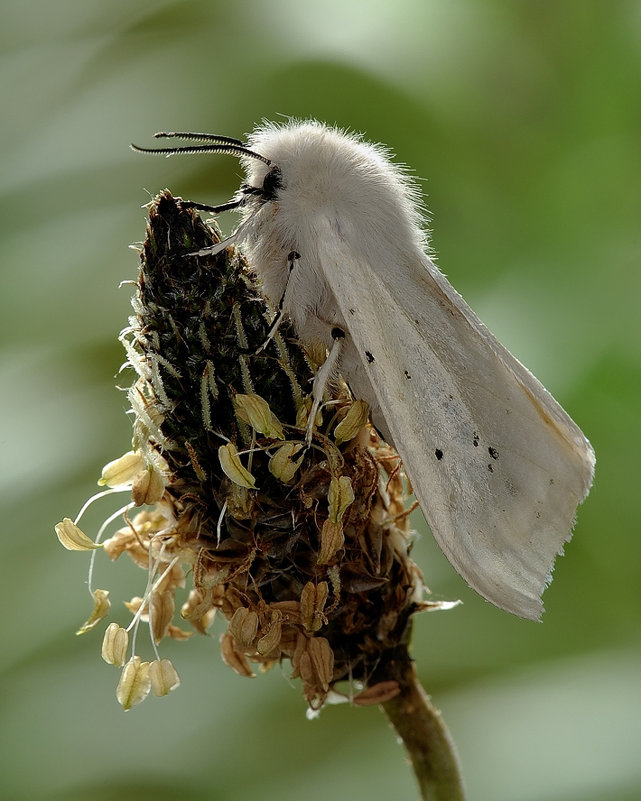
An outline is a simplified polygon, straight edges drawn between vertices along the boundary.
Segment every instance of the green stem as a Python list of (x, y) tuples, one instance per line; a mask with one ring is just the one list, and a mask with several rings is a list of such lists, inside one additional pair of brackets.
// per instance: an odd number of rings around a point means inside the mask
[(466, 801), (459, 762), (454, 743), (438, 711), (434, 708), (419, 681), (406, 645), (401, 644), (385, 654), (372, 679), (376, 681), (395, 679), (400, 687), (400, 695), (382, 704), (383, 709), (407, 749), (421, 793), (421, 801)]

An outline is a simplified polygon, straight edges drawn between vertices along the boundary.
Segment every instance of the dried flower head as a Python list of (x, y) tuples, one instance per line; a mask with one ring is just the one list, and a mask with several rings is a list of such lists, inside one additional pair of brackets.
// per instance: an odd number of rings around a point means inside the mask
[[(288, 659), (312, 710), (320, 708), (337, 682), (347, 679), (366, 685), (358, 703), (380, 703), (396, 693), (395, 681), (369, 686), (372, 673), (386, 651), (407, 640), (412, 613), (442, 604), (424, 602), (422, 576), (409, 557), (410, 545), (406, 485), (398, 455), (381, 440), (368, 421), (366, 404), (352, 398), (344, 384), (333, 386), (317, 419), (310, 447), (304, 438), (314, 369), (324, 357), (318, 348), (305, 352), (284, 324), (262, 351), (271, 318), (247, 262), (233, 248), (205, 258), (192, 255), (219, 239), (194, 211), (164, 191), (152, 202), (130, 323), (120, 336), (135, 378), (128, 395), (134, 415), (132, 452), (106, 466), (100, 484), (132, 494), (124, 512), (124, 524), (103, 546), (111, 560), (125, 553), (148, 574), (145, 592), (127, 604), (134, 617), (127, 631), (111, 622), (103, 644), (103, 658), (123, 668), (117, 696), (126, 710), (149, 694), (164, 695), (180, 683), (172, 664), (158, 656), (157, 645), (166, 635), (183, 640), (190, 634), (175, 623), (177, 590), (193, 582), (179, 617), (204, 634), (218, 612), (229, 622), (220, 642), (223, 660), (241, 675), (253, 676), (252, 662), (264, 669)], [(134, 636), (128, 661), (129, 635), (143, 619), (148, 623), (156, 660), (145, 663), (137, 653)], [(91, 549), (98, 546), (77, 528), (78, 518), (55, 527), (65, 547)], [(84, 628), (105, 610), (105, 600)]]

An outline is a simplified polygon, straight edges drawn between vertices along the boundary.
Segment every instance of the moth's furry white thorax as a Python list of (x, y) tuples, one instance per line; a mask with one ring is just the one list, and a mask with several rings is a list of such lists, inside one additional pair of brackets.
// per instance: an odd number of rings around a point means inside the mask
[[(285, 309), (294, 321), (301, 336), (307, 339), (315, 335), (326, 341), (328, 327), (318, 323), (343, 324), (332, 301), (326, 279), (318, 274), (319, 256), (323, 249), (322, 233), (330, 227), (335, 235), (349, 242), (365, 258), (383, 259), (393, 271), (410, 248), (425, 249), (418, 192), (408, 175), (390, 160), (390, 155), (383, 147), (363, 142), (360, 137), (313, 121), (278, 124), (265, 124), (252, 133), (247, 143), (251, 150), (269, 159), (280, 171), (280, 183), (273, 200), (257, 210), (255, 204), (248, 202), (244, 215), (247, 226), (243, 238), (252, 264), (261, 276), (265, 293), (272, 302), (277, 303), (284, 290), (288, 274), (287, 256), (292, 251), (299, 253), (302, 259), (290, 278), (287, 295), (296, 298), (295, 308), (285, 300)], [(271, 167), (256, 159), (243, 158), (249, 186), (261, 187)]]

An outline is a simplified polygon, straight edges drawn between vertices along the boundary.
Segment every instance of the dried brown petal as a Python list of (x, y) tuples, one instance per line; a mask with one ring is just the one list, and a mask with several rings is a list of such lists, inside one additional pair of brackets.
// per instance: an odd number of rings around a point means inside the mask
[(159, 471), (152, 467), (148, 467), (147, 469), (137, 474), (133, 481), (132, 492), (132, 498), (136, 506), (147, 505), (153, 505), (159, 502), (164, 494), (165, 486), (165, 482), (164, 478)]
[(297, 461), (293, 458), (305, 447), (300, 443), (286, 443), (276, 450), (269, 462), (269, 471), (284, 484), (290, 483), (293, 479), (304, 459), (304, 454)]
[(336, 427), (334, 431), (334, 438), (337, 445), (349, 441), (355, 437), (367, 423), (369, 414), (369, 407), (366, 401), (359, 399), (352, 403), (346, 415)]
[(306, 653), (308, 638), (301, 633), (298, 633), (294, 650), (291, 656), (292, 673), (291, 675), (293, 679), (301, 676), (300, 667), (301, 661)]
[(125, 552), (132, 543), (138, 544), (132, 530), (128, 528), (119, 530), (118, 532), (104, 542), (104, 549), (110, 559), (115, 560), (124, 552)]
[(282, 615), (277, 612), (273, 612), (269, 626), (266, 632), (258, 641), (256, 645), (257, 652), (263, 656), (268, 656), (278, 648), (282, 634)]
[(229, 633), (234, 637), (239, 647), (244, 650), (252, 649), (258, 630), (258, 616), (256, 612), (244, 607), (239, 607), (234, 613), (228, 628)]
[(148, 694), (151, 688), (151, 679), (149, 675), (149, 662), (143, 662), (139, 656), (133, 656), (124, 667), (117, 687), (116, 694), (117, 699), (125, 711), (144, 700)]
[(154, 642), (159, 643), (165, 635), (173, 617), (175, 606), (174, 593), (170, 590), (164, 592), (154, 591), (151, 598), (151, 620)]
[[(308, 423), (309, 415), (311, 411), (313, 400), (311, 396), (305, 398), (303, 402), (298, 408), (296, 418), (296, 427), (301, 428), (306, 428)], [(322, 409), (319, 407), (317, 411), (314, 423), (315, 427), (320, 428), (322, 425), (323, 420)]]
[(360, 706), (368, 706), (381, 704), (386, 702), (397, 696), (400, 692), (400, 687), (397, 681), (390, 680), (380, 682), (369, 687), (356, 695), (352, 700), (353, 704)]
[(320, 548), (317, 559), (319, 565), (328, 564), (339, 550), (344, 546), (344, 539), (343, 526), (342, 522), (336, 523), (329, 519), (325, 519), (321, 532), (321, 539)]
[(124, 665), (129, 642), (129, 636), (127, 631), (116, 623), (112, 622), (106, 629), (102, 645), (102, 657), (105, 662), (120, 667)]
[(144, 460), (140, 452), (129, 451), (117, 459), (110, 462), (103, 468), (101, 478), (97, 483), (102, 486), (107, 486), (112, 488), (126, 486), (132, 483), (135, 476), (145, 467)]
[(300, 635), (293, 655), (291, 659), (293, 668), (292, 677), (300, 677), (303, 683), (306, 697), (310, 706), (316, 708), (322, 705), (330, 684), (333, 678), (334, 656), (328, 640), (321, 637), (307, 637)]
[(55, 525), (55, 531), (60, 542), (67, 550), (82, 551), (90, 551), (102, 547), (102, 544), (96, 543), (89, 538), (70, 518), (64, 518), (62, 522)]
[(264, 434), (267, 438), (284, 439), (283, 429), (281, 424), (272, 412), (267, 401), (255, 393), (245, 394), (238, 393), (234, 399), (234, 404), (237, 416), (242, 421), (249, 424), (256, 432)]
[(171, 623), (167, 628), (166, 635), (177, 641), (184, 641), (192, 638), (195, 632), (191, 631), (186, 631)]
[(245, 469), (240, 460), (236, 446), (231, 442), (219, 447), (218, 453), (220, 464), (225, 474), (235, 483), (249, 489), (256, 489), (255, 479), (249, 471)]
[(282, 655), (291, 659), (295, 652), (299, 634), (299, 631), (293, 626), (283, 624), (282, 632), (279, 647)]
[(298, 670), (297, 674), (301, 679), (306, 688), (310, 688), (313, 697), (316, 693), (316, 684), (314, 670), (310, 654), (306, 644), (305, 650), (301, 654), (298, 663)]
[(126, 552), (129, 558), (140, 568), (147, 571), (149, 567), (149, 542), (142, 542), (133, 537), (129, 542), (126, 548)]
[[(133, 596), (130, 601), (125, 601), (124, 604), (128, 611), (135, 615), (138, 611), (143, 603), (143, 598), (139, 596)], [(145, 611), (141, 617), (145, 617), (147, 613), (146, 608), (146, 602), (145, 605)]]
[(254, 494), (247, 488), (236, 483), (232, 483), (226, 497), (228, 513), (237, 520), (250, 520), (254, 509), (255, 499)]
[(183, 566), (177, 560), (170, 566), (167, 562), (163, 561), (156, 564), (156, 574), (163, 577), (157, 580), (155, 592), (161, 593), (169, 590), (174, 591), (176, 588), (185, 586), (185, 571)]
[(327, 582), (323, 581), (316, 585), (309, 581), (303, 588), (301, 595), (301, 616), (303, 625), (308, 632), (316, 632), (328, 621), (323, 613), (329, 590)]
[(327, 358), (328, 354), (326, 346), (319, 340), (313, 340), (306, 344), (305, 350), (308, 358), (314, 367), (318, 368), (323, 365)]
[(251, 669), (247, 660), (237, 647), (233, 636), (227, 632), (222, 635), (220, 640), (221, 646), (221, 655), (225, 663), (240, 675), (248, 677), (256, 677)]
[(328, 494), (329, 518), (334, 523), (340, 522), (345, 512), (355, 498), (350, 478), (342, 475), (339, 479), (333, 478), (330, 483)]
[(321, 637), (312, 637), (308, 642), (308, 651), (314, 671), (318, 679), (323, 690), (327, 691), (333, 676), (334, 655), (328, 640)]
[(151, 689), (156, 697), (161, 697), (166, 695), (180, 685), (180, 679), (173, 665), (169, 659), (153, 660), (149, 667), (149, 675), (151, 683)]
[(300, 622), (301, 618), (300, 602), (295, 600), (291, 600), (287, 601), (281, 601), (270, 604), (270, 609), (279, 611), (283, 618), (284, 622), (295, 624)]
[(77, 635), (81, 635), (91, 630), (101, 621), (106, 617), (109, 612), (111, 605), (109, 598), (109, 591), (100, 589), (95, 589), (92, 594), (94, 599), (94, 607), (91, 614), (88, 619), (76, 633)]
[(215, 616), (216, 610), (214, 606), (214, 594), (212, 590), (196, 589), (192, 589), (189, 594), (187, 601), (182, 605), (180, 614), (183, 619), (188, 620), (195, 629), (200, 633), (204, 635), (213, 622)]
[(112, 560), (117, 559), (124, 551), (141, 568), (147, 572), (149, 565), (149, 549), (151, 545), (150, 538), (167, 526), (166, 516), (144, 510), (135, 516), (131, 526), (118, 530), (115, 535), (104, 542), (105, 551)]

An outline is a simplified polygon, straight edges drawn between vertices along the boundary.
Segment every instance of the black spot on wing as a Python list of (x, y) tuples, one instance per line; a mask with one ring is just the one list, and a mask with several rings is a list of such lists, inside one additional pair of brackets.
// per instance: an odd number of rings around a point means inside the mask
[(444, 455), (442, 450), (438, 448), (435, 451), (435, 455), (437, 460), (442, 460), (443, 456)]
[(410, 380), (411, 378), (411, 376), (408, 370), (404, 370), (404, 374), (406, 379)]
[(365, 351), (365, 355), (369, 364), (373, 363), (375, 360), (375, 359), (372, 353), (368, 351)]
[(473, 437), (473, 445), (474, 447), (478, 447), (479, 445), (479, 436), (477, 432), (474, 432)]
[(492, 459), (497, 460), (499, 457), (499, 452), (494, 447), (490, 446), (489, 448), (488, 446), (488, 452)]

